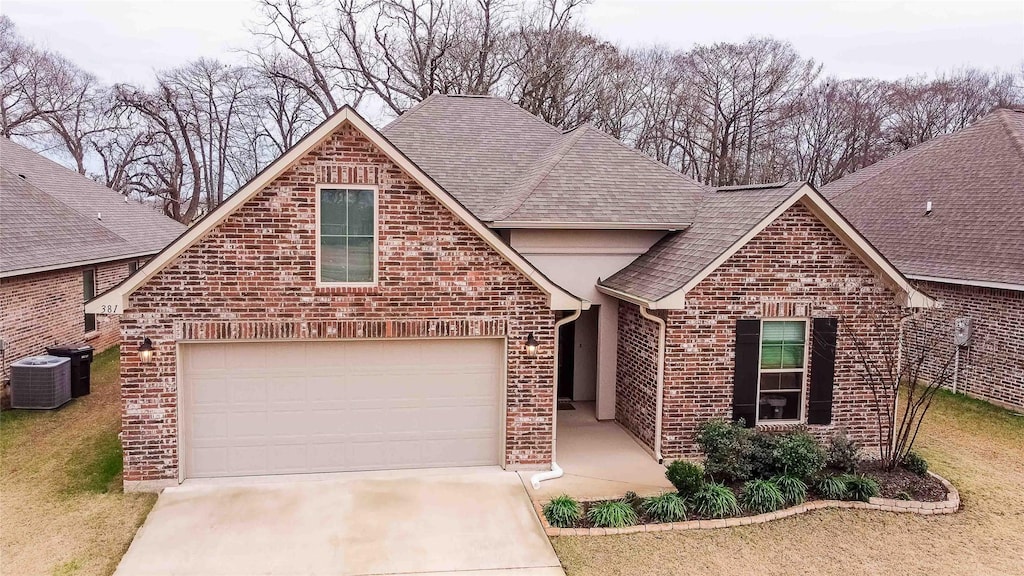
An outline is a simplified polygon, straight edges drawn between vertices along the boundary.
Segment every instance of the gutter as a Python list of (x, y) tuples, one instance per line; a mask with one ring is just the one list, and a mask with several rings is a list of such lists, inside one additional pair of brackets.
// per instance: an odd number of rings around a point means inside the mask
[(659, 464), (663, 464), (664, 460), (661, 452), (662, 434), (662, 421), (664, 386), (664, 374), (666, 339), (666, 320), (650, 313), (648, 308), (640, 305), (639, 310), (643, 317), (658, 324), (659, 328), (658, 354), (656, 384), (656, 411), (654, 445), (654, 454)]
[(551, 470), (532, 475), (530, 479), (531, 484), (535, 490), (539, 489), (541, 482), (562, 477), (564, 473), (563, 469), (559, 467), (556, 461), (558, 395), (557, 391), (558, 385), (558, 359), (559, 353), (558, 340), (559, 330), (562, 326), (578, 319), (584, 309), (589, 309), (589, 301), (580, 301), (579, 307), (570, 315), (557, 321), (554, 326), (555, 349), (554, 360), (553, 395), (552, 422), (552, 457)]

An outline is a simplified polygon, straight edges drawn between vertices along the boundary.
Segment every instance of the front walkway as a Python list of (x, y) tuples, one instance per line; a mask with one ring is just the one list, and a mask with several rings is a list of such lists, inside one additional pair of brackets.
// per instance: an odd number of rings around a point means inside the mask
[(502, 576), (565, 576), (516, 474), (489, 467), (436, 470), (269, 477), (185, 482), (182, 486), (164, 491), (117, 569), (115, 576), (264, 574), (343, 575), (417, 574), (470, 576), (498, 574)]
[(575, 410), (559, 410), (557, 416), (556, 461), (565, 472), (562, 478), (542, 482), (539, 490), (534, 490), (530, 484), (531, 472), (519, 473), (532, 499), (543, 502), (564, 493), (579, 499), (605, 499), (620, 498), (629, 490), (643, 496), (653, 495), (674, 489), (665, 476), (665, 468), (627, 432), (616, 421), (599, 421), (595, 418), (594, 403), (573, 403)]

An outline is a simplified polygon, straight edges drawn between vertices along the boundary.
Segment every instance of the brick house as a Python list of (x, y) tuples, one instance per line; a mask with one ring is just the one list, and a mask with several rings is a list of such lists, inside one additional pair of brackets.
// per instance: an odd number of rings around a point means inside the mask
[(9, 397), (9, 364), (26, 356), (43, 354), (48, 345), (84, 342), (101, 351), (119, 342), (117, 319), (83, 313), (83, 302), (116, 285), (186, 229), (182, 225), (137, 202), (126, 202), (123, 196), (87, 178), (5, 138), (0, 138), (0, 227), (3, 231), (0, 240), (0, 322), (2, 402), (6, 407)]
[[(123, 425), (126, 487), (151, 490), (195, 477), (497, 464), (509, 470), (546, 470), (556, 464), (558, 399), (593, 405), (595, 419), (619, 421), (658, 460), (693, 455), (691, 430), (702, 418), (742, 416), (751, 425), (808, 423), (821, 433), (842, 426), (869, 443), (870, 410), (835, 321), (870, 335), (880, 325), (894, 335), (900, 308), (931, 305), (811, 187), (802, 183), (710, 190), (586, 125), (564, 133), (497, 97), (432, 96), (379, 132), (347, 106), (330, 118), (129, 279), (86, 304), (88, 312), (121, 312)], [(885, 337), (871, 337), (874, 346), (887, 346)], [(145, 343), (152, 355), (134, 352)]]
[[(919, 287), (940, 302), (939, 307), (920, 321), (928, 336), (916, 340), (928, 350), (907, 346), (908, 355), (928, 354), (925, 372), (935, 376), (952, 357), (952, 389), (1019, 411), (1024, 408), (1024, 203), (1024, 110), (997, 110), (971, 126), (956, 133), (935, 138), (825, 186), (822, 192), (888, 257)], [(954, 341), (957, 323), (968, 323), (961, 344)]]

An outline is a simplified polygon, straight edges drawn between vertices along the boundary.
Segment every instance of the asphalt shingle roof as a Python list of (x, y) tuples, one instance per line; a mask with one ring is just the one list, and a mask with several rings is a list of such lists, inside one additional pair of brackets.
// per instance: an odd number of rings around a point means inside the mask
[(652, 301), (658, 300), (681, 288), (706, 268), (803, 186), (803, 181), (740, 187), (726, 187), (705, 193), (694, 224), (688, 229), (668, 235), (623, 269), (601, 282), (606, 287)]
[[(969, 281), (984, 281), (1024, 285), (1024, 111), (998, 110), (960, 132), (933, 139), (823, 187), (822, 192), (863, 235), (903, 272), (911, 276), (928, 276)], [(932, 201), (932, 214), (925, 215), (926, 204)]]
[(628, 147), (588, 124), (564, 133), (502, 98), (432, 95), (382, 130), (386, 137), (483, 221), (575, 222), (618, 224), (691, 224), (704, 187), (688, 177)]
[(138, 202), (124, 200), (124, 196), (5, 138), (0, 138), (0, 272), (8, 275), (17, 271), (74, 264), (85, 261), (112, 260), (133, 255), (157, 253), (184, 231), (185, 226)]

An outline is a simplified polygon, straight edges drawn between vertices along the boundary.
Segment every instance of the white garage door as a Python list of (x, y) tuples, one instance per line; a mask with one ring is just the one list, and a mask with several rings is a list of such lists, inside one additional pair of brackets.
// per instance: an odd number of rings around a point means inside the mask
[(184, 418), (183, 449), (187, 477), (206, 477), (431, 467), (488, 465), (499, 464), (503, 359), (503, 341), (495, 339), (196, 344), (182, 345)]

